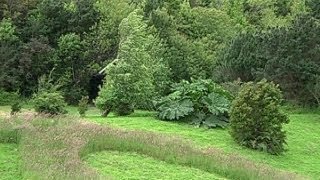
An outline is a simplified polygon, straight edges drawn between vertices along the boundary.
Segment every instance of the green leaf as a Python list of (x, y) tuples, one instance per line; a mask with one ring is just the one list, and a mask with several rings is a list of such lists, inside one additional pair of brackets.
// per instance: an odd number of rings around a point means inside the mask
[(208, 96), (203, 98), (203, 102), (206, 106), (207, 107), (209, 112), (215, 115), (219, 115), (228, 112), (230, 105), (230, 101), (224, 97), (218, 94), (214, 93), (210, 93)]
[(178, 120), (190, 114), (194, 110), (192, 101), (188, 99), (184, 99), (186, 100), (176, 101), (170, 101), (169, 103), (165, 103), (163, 104), (158, 108), (159, 112), (159, 117), (164, 120)]
[(203, 125), (207, 126), (209, 128), (215, 128), (219, 127), (224, 128), (227, 126), (228, 126), (228, 118), (227, 118), (224, 116), (211, 115), (209, 116), (203, 121)]

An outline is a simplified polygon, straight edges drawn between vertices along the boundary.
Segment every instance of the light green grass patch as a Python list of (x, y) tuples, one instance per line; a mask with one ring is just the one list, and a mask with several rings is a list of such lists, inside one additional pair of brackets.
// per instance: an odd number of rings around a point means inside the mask
[(20, 166), (20, 158), (18, 150), (18, 145), (14, 144), (0, 144), (0, 179), (3, 180), (17, 180), (21, 179)]
[(161, 161), (145, 156), (135, 153), (122, 152), (114, 151), (105, 151), (97, 153), (91, 154), (86, 157), (86, 162), (104, 176), (110, 177), (111, 175), (115, 179), (149, 179), (147, 180), (156, 179), (171, 180), (186, 179), (190, 180), (195, 179), (193, 180), (199, 179), (206, 180), (223, 179), (218, 177), (219, 176), (193, 168), (177, 165), (171, 164)]

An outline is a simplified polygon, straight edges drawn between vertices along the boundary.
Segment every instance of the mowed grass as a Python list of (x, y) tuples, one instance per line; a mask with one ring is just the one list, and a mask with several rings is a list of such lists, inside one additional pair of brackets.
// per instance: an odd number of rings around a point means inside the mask
[(154, 179), (173, 180), (179, 180), (183, 179), (194, 180), (198, 179), (207, 180), (223, 179), (215, 175), (198, 169), (167, 163), (162, 161), (157, 160), (153, 158), (135, 153), (124, 152), (114, 151), (102, 151), (104, 152), (95, 153), (88, 155), (85, 160), (89, 165), (97, 170), (101, 174), (106, 177), (111, 177), (115, 179), (146, 179), (150, 180)]
[(0, 179), (3, 180), (17, 180), (23, 178), (21, 177), (20, 168), (20, 158), (18, 150), (18, 145), (14, 144), (0, 144)]
[(288, 151), (279, 156), (270, 155), (266, 153), (250, 150), (237, 145), (232, 139), (228, 133), (228, 130), (219, 129), (209, 130), (201, 128), (196, 128), (187, 124), (172, 122), (166, 122), (158, 120), (153, 117), (154, 113), (139, 111), (132, 115), (127, 117), (117, 117), (112, 115), (109, 117), (105, 118), (97, 116), (97, 111), (93, 108), (88, 114), (87, 119), (96, 122), (126, 129), (136, 129), (140, 130), (165, 133), (165, 134), (178, 135), (182, 137), (193, 141), (201, 147), (211, 147), (209, 146), (220, 148), (227, 152), (239, 154), (249, 159), (266, 164), (281, 169), (309, 176), (314, 179), (320, 179), (320, 111), (301, 112), (299, 111), (288, 112), (290, 120), (289, 124), (284, 127), (287, 132)]

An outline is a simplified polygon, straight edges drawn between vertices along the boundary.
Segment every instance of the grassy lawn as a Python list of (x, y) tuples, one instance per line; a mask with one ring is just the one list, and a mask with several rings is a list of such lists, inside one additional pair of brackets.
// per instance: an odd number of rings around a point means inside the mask
[(172, 122), (166, 122), (155, 119), (150, 112), (144, 112), (140, 111), (128, 117), (120, 117), (112, 116), (105, 118), (97, 116), (96, 110), (91, 110), (88, 114), (88, 119), (102, 124), (106, 124), (127, 129), (136, 129), (146, 131), (160, 132), (162, 133), (178, 135), (191, 140), (202, 147), (206, 147), (211, 146), (220, 148), (227, 152), (240, 154), (255, 161), (264, 163), (280, 169), (286, 170), (309, 176), (315, 179), (320, 178), (320, 112), (305, 112), (295, 111), (288, 113), (291, 121), (285, 128), (287, 131), (288, 141), (287, 152), (280, 156), (267, 155), (266, 153), (254, 151), (238, 146), (232, 139), (228, 133), (228, 130), (223, 130), (219, 129), (215, 130), (208, 130), (200, 128), (196, 128), (189, 125)]
[(105, 151), (103, 152), (91, 154), (87, 156), (86, 161), (90, 166), (98, 170), (98, 172), (106, 177), (110, 177), (117, 179), (161, 179), (166, 180), (189, 179), (199, 179), (206, 180), (223, 179), (217, 176), (210, 173), (193, 168), (171, 164), (161, 161), (145, 156), (135, 153), (122, 152), (114, 151)]
[(20, 160), (19, 156), (18, 149), (17, 145), (13, 144), (0, 144), (0, 179), (3, 180), (14, 180), (21, 179), (20, 168)]
[[(227, 129), (217, 129), (209, 130), (202, 128), (197, 128), (187, 124), (182, 123), (161, 121), (156, 119), (153, 112), (137, 111), (132, 115), (125, 117), (118, 117), (111, 114), (108, 118), (104, 118), (99, 115), (99, 111), (95, 108), (90, 108), (87, 114), (87, 120), (95, 123), (117, 127), (128, 130), (138, 130), (142, 132), (159, 132), (165, 135), (175, 135), (194, 142), (199, 147), (204, 148), (211, 147), (218, 148), (226, 152), (239, 155), (253, 161), (263, 163), (279, 169), (295, 172), (316, 179), (320, 177), (320, 111), (287, 110), (291, 121), (285, 128), (288, 136), (288, 151), (279, 156), (270, 155), (266, 153), (250, 150), (237, 145), (230, 136)], [(92, 177), (95, 173), (83, 166), (79, 158), (79, 147), (83, 146), (88, 136), (92, 136), (98, 126), (87, 125), (77, 121), (70, 124), (68, 118), (77, 117), (73, 120), (79, 120), (76, 107), (68, 107), (70, 117), (61, 119), (64, 123), (52, 124), (53, 120), (37, 120), (31, 122), (31, 128), (24, 132), (23, 142), (19, 145), (23, 163), (30, 162), (25, 168), (31, 172), (19, 172), (20, 161), (17, 145), (0, 144), (0, 179), (23, 179), (20, 177), (34, 177), (33, 174), (48, 175), (45, 177), (74, 177), (86, 172), (86, 177)], [(141, 179), (141, 177), (145, 177), (149, 179), (158, 179), (157, 177), (172, 179), (202, 179), (219, 179), (219, 176), (199, 169), (193, 168), (179, 164), (165, 162), (150, 156), (139, 154), (132, 152), (119, 152), (119, 149), (109, 149), (114, 151), (105, 151), (89, 154), (85, 157), (87, 163), (104, 177), (117, 177), (117, 179)], [(10, 108), (8, 107), (0, 107), (2, 113), (7, 114)], [(24, 112), (30, 111), (26, 108)]]

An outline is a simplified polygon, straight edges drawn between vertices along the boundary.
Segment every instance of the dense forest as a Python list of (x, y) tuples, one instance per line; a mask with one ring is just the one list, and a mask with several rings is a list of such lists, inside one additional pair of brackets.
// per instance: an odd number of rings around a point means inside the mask
[(31, 98), (38, 90), (40, 76), (48, 75), (53, 83), (58, 84), (64, 98), (68, 104), (77, 104), (81, 97), (88, 95), (92, 101), (98, 96), (99, 88), (104, 81), (101, 95), (110, 96), (120, 104), (127, 104), (143, 109), (151, 109), (150, 101), (168, 94), (172, 85), (183, 80), (210, 79), (232, 89), (243, 82), (258, 81), (264, 78), (279, 84), (287, 100), (294, 103), (311, 106), (320, 105), (320, 4), (318, 0), (171, 0), (0, 0), (0, 87), (2, 92), (18, 92), (22, 97)]

